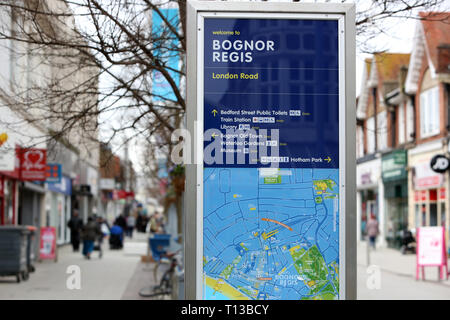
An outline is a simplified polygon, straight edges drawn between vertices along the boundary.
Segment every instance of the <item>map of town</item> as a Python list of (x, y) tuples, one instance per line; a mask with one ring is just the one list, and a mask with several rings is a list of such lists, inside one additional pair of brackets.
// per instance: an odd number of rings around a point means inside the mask
[(204, 299), (231, 300), (248, 299), (269, 300), (338, 299), (339, 288), (339, 169), (223, 168), (204, 168), (204, 254), (203, 258), (204, 290)]

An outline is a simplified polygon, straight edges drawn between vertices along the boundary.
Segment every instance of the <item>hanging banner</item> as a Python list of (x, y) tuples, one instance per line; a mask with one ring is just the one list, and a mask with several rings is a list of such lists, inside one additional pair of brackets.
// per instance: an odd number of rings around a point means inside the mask
[(40, 259), (43, 260), (48, 259), (52, 259), (56, 261), (57, 257), (56, 236), (56, 228), (54, 227), (42, 227), (40, 233)]
[[(157, 10), (152, 10), (152, 31), (154, 35), (153, 49), (153, 53), (157, 58), (165, 67), (165, 71), (168, 72), (170, 78), (178, 88), (180, 84), (181, 74), (180, 70), (181, 58), (179, 52), (180, 43), (178, 37), (172, 30), (176, 32), (180, 32), (180, 25), (179, 12), (178, 8), (165, 8), (161, 7)], [(155, 70), (152, 75), (152, 93), (154, 101), (164, 101), (171, 100), (176, 101), (177, 99), (172, 86), (164, 74), (159, 71)], [(171, 25), (167, 26), (166, 21)]]
[(203, 21), (202, 83), (204, 128), (203, 215), (203, 299), (285, 299), (290, 300), (313, 299), (339, 299), (340, 264), (339, 153), (339, 24), (337, 19), (322, 19), (253, 15), (245, 18), (219, 17), (205, 17)]
[(17, 148), (17, 151), (20, 163), (20, 179), (24, 181), (45, 181), (47, 177), (46, 176), (46, 169), (47, 165), (46, 156), (46, 149), (26, 148)]
[(422, 278), (425, 279), (424, 271), (423, 267), (439, 267), (440, 271), (440, 279), (448, 279), (448, 271), (447, 254), (445, 236), (445, 227), (422, 227), (417, 229), (417, 242), (416, 275), (416, 279), (419, 280), (419, 269), (422, 268)]

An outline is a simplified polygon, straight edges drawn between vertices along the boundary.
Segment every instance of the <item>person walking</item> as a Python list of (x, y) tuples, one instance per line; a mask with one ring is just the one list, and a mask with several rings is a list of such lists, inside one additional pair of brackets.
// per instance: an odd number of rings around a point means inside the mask
[(131, 214), (127, 217), (126, 221), (127, 223), (127, 227), (126, 232), (128, 237), (132, 238), (133, 234), (133, 232), (136, 222), (136, 220), (133, 214)]
[(375, 249), (376, 237), (378, 236), (379, 232), (379, 225), (377, 220), (376, 219), (374, 214), (372, 213), (370, 216), (370, 218), (366, 225), (366, 232), (370, 242), (371, 247), (374, 249)]
[(94, 248), (95, 241), (102, 235), (100, 228), (100, 227), (96, 221), (91, 217), (89, 217), (88, 220), (87, 224), (83, 227), (83, 254), (85, 258), (90, 259), (90, 256)]
[(70, 241), (72, 245), (73, 249), (73, 252), (77, 252), (79, 251), (80, 239), (80, 234), (82, 230), (83, 226), (83, 222), (79, 217), (78, 210), (74, 210), (73, 214), (67, 225), (70, 230)]

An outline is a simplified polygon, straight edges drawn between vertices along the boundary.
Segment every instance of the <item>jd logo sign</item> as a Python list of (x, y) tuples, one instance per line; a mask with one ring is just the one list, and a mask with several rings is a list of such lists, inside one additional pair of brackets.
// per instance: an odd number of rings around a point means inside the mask
[(431, 169), (435, 172), (439, 173), (443, 173), (449, 169), (450, 165), (450, 160), (446, 157), (443, 155), (437, 155), (432, 158), (430, 163)]

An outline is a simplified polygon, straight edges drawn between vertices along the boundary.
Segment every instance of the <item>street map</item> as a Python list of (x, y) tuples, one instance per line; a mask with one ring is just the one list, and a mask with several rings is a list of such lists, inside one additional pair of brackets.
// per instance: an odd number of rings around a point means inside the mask
[(267, 300), (337, 299), (339, 291), (339, 169), (270, 168), (204, 168), (204, 252), (203, 261), (204, 283), (203, 298), (213, 300)]

